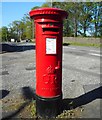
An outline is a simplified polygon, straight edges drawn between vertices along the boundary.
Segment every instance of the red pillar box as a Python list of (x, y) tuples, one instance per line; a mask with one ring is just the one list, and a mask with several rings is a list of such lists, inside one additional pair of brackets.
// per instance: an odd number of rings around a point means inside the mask
[(54, 8), (39, 8), (41, 9), (37, 9), (30, 11), (30, 16), (33, 20), (34, 18), (35, 25), (36, 43), (36, 98), (37, 114), (41, 117), (50, 118), (54, 117), (58, 114), (60, 113), (61, 109), (60, 104), (61, 106), (62, 92), (62, 43), (63, 19), (68, 16), (68, 14), (67, 12), (60, 9)]

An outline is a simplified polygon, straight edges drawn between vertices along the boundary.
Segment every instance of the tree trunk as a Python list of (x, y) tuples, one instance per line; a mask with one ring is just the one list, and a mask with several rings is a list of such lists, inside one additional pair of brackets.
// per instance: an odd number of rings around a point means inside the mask
[(76, 17), (74, 21), (75, 28), (75, 32), (74, 37), (77, 37), (77, 22)]
[(95, 33), (94, 37), (97, 37), (97, 22), (95, 22)]
[(83, 26), (84, 31), (84, 35), (82, 36), (86, 37), (86, 19), (84, 22), (84, 28)]

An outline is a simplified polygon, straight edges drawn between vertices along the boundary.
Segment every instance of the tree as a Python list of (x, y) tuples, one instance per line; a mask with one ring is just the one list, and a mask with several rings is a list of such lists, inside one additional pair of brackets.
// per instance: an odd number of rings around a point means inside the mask
[[(51, 6), (55, 8), (59, 8), (64, 10), (68, 12), (68, 18), (64, 20), (63, 29), (63, 35), (66, 36), (74, 36), (76, 37), (80, 35), (85, 37), (89, 35), (97, 37), (102, 37), (102, 2), (82, 2), (78, 3), (76, 2), (67, 2), (64, 0), (65, 2), (52, 2), (54, 1), (50, 2), (47, 0), (46, 1), (42, 6), (36, 6), (31, 9), (32, 10), (44, 7), (49, 7)], [(34, 38), (35, 36), (34, 32), (35, 30), (34, 25), (34, 21), (30, 18), (29, 14), (24, 14), (23, 18), (20, 20), (13, 21), (9, 26), (9, 28), (5, 27), (2, 27), (0, 30), (0, 35), (3, 41), (8, 41), (12, 38), (19, 41), (19, 40), (30, 39)]]
[(74, 36), (77, 37), (78, 27), (78, 20), (79, 16), (80, 6), (78, 3), (74, 3), (70, 2), (71, 3), (67, 2), (61, 2), (63, 3), (58, 2), (54, 2), (53, 5), (55, 7), (60, 8), (68, 12), (69, 16), (68, 15), (68, 19), (64, 20), (64, 27), (65, 31), (67, 31), (66, 35), (68, 36), (72, 35), (70, 36)]
[(77, 35), (81, 35), (85, 37), (90, 34), (91, 36), (92, 34), (92, 30), (94, 34), (93, 35), (97, 37), (98, 36), (102, 36), (102, 2), (94, 2), (96, 3), (88, 2), (79, 2), (81, 3), (73, 2), (66, 2), (66, 0), (64, 0), (64, 2), (60, 3), (62, 2), (53, 2), (53, 7), (61, 8), (62, 9), (67, 11), (69, 15), (67, 20), (64, 20), (64, 35), (70, 36), (74, 36), (77, 37)]
[(0, 42), (2, 42), (2, 28), (0, 28)]
[(46, 7), (50, 7), (50, 3), (49, 2), (47, 3), (42, 4), (41, 8), (44, 7), (42, 8)]
[(9, 36), (8, 28), (4, 26), (5, 27), (2, 27), (0, 31), (1, 32), (0, 35), (1, 33), (2, 42), (5, 41), (7, 42), (8, 40), (8, 34)]
[(17, 20), (12, 22), (9, 26), (11, 34), (11, 37), (15, 38), (18, 42), (19, 41), (26, 39), (32, 39), (32, 32), (33, 34), (32, 30), (33, 26), (32, 25), (32, 20), (31, 20), (29, 15), (28, 14), (24, 14), (24, 17), (20, 20), (19, 21)]
[(91, 13), (92, 7), (92, 3), (91, 3), (85, 2), (87, 3), (81, 3), (80, 10), (79, 24), (79, 30), (82, 36), (83, 35), (85, 38), (86, 36), (86, 32), (88, 32), (90, 27), (91, 27), (92, 14)]
[(33, 10), (40, 8), (39, 6), (34, 6), (34, 7), (30, 9)]
[(71, 30), (72, 34), (73, 32), (74, 37), (77, 37), (78, 33), (79, 24), (77, 23), (79, 23), (80, 9), (80, 4), (76, 2), (77, 3), (71, 3), (66, 5), (66, 10), (68, 11), (69, 15), (69, 17), (68, 17)]
[(20, 41), (21, 37), (20, 25), (20, 21), (16, 20), (17, 21), (14, 21), (9, 25), (11, 30), (12, 30), (13, 34), (17, 35), (16, 36), (16, 40), (19, 41)]
[(24, 30), (23, 31), (26, 39), (32, 39), (33, 37), (33, 19), (32, 21), (29, 15), (30, 14), (25, 14), (22, 20), (22, 22), (24, 25)]
[(93, 3), (92, 14), (93, 14), (92, 19), (92, 21), (91, 22), (94, 27), (94, 35), (95, 37), (100, 36), (102, 36), (102, 2), (95, 2), (97, 3)]

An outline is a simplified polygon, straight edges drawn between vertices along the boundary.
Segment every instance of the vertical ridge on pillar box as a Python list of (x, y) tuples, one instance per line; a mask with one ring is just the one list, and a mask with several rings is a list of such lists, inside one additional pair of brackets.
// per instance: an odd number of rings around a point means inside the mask
[[(41, 8), (39, 9), (38, 9), (30, 11), (30, 16), (33, 20), (34, 19), (35, 26), (36, 46), (36, 94), (37, 110), (37, 114), (42, 117), (55, 117), (59, 112), (59, 108), (58, 103), (59, 105), (61, 98), (62, 100), (62, 39), (63, 23), (63, 19), (68, 16), (68, 14), (67, 12), (60, 9), (54, 8)], [(48, 111), (50, 112), (46, 112), (46, 110)], [(51, 105), (52, 103), (53, 107)], [(45, 106), (47, 107), (44, 107)]]

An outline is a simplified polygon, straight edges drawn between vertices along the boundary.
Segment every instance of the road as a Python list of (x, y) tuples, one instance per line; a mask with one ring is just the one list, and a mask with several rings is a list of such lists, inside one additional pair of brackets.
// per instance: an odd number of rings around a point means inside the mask
[[(100, 53), (100, 49), (91, 48), (87, 47), (80, 47), (70, 46), (72, 47), (68, 46), (70, 47), (64, 47), (63, 54), (64, 52), (63, 57), (63, 79), (70, 81), (70, 82), (74, 80), (74, 81), (78, 82), (78, 85), (82, 85), (85, 86), (83, 85), (99, 84), (100, 82), (100, 74), (101, 76), (100, 69), (100, 55), (101, 57)], [(63, 81), (63, 84), (67, 82)], [(73, 97), (77, 96), (76, 95), (74, 91), (75, 96), (73, 96)], [(68, 84), (67, 88), (69, 86)], [(64, 89), (66, 88), (64, 87), (63, 87)], [(71, 93), (71, 97), (72, 97), (72, 95)], [(78, 94), (79, 96), (79, 91)], [(69, 82), (68, 83), (69, 85)], [(81, 91), (82, 93), (82, 90)]]
[[(91, 118), (100, 118), (100, 97), (99, 93), (101, 84), (100, 83), (100, 77), (102, 73), (100, 73), (100, 65), (101, 61), (100, 60), (102, 56), (100, 53), (100, 49), (99, 48), (89, 47), (69, 46), (64, 46), (63, 49), (63, 70), (62, 68), (63, 74), (62, 82), (63, 98), (66, 99), (72, 99), (73, 101), (78, 100), (80, 101), (80, 105), (79, 102), (76, 107), (82, 106), (84, 109), (84, 113), (83, 111), (82, 117)], [(2, 54), (0, 54), (0, 58), (2, 59), (2, 63), (0, 76), (2, 80), (2, 83), (0, 87), (1, 90), (5, 90), (9, 91), (8, 97), (12, 92), (15, 95), (14, 91), (20, 91), (24, 87), (29, 87), (29, 86), (34, 89), (35, 89), (35, 78), (36, 80), (35, 73), (35, 66), (36, 68), (35, 61), (35, 50), (31, 49), (32, 50), (27, 50), (16, 52), (9, 52)]]
[(68, 47), (64, 47), (63, 54), (63, 90), (64, 98), (69, 98), (76, 102), (75, 103), (79, 104), (79, 106), (83, 106), (84, 110), (82, 119), (83, 118), (100, 118), (101, 113), (100, 106), (100, 99), (98, 98), (102, 98), (101, 94), (100, 96), (99, 94), (102, 92), (102, 88), (100, 88), (101, 84), (100, 83), (100, 77), (102, 73), (99, 72), (101, 72), (100, 69), (101, 65), (100, 67), (101, 62), (100, 60), (102, 56), (100, 54), (100, 49), (95, 48), (91, 47), (84, 47), (66, 46)]

